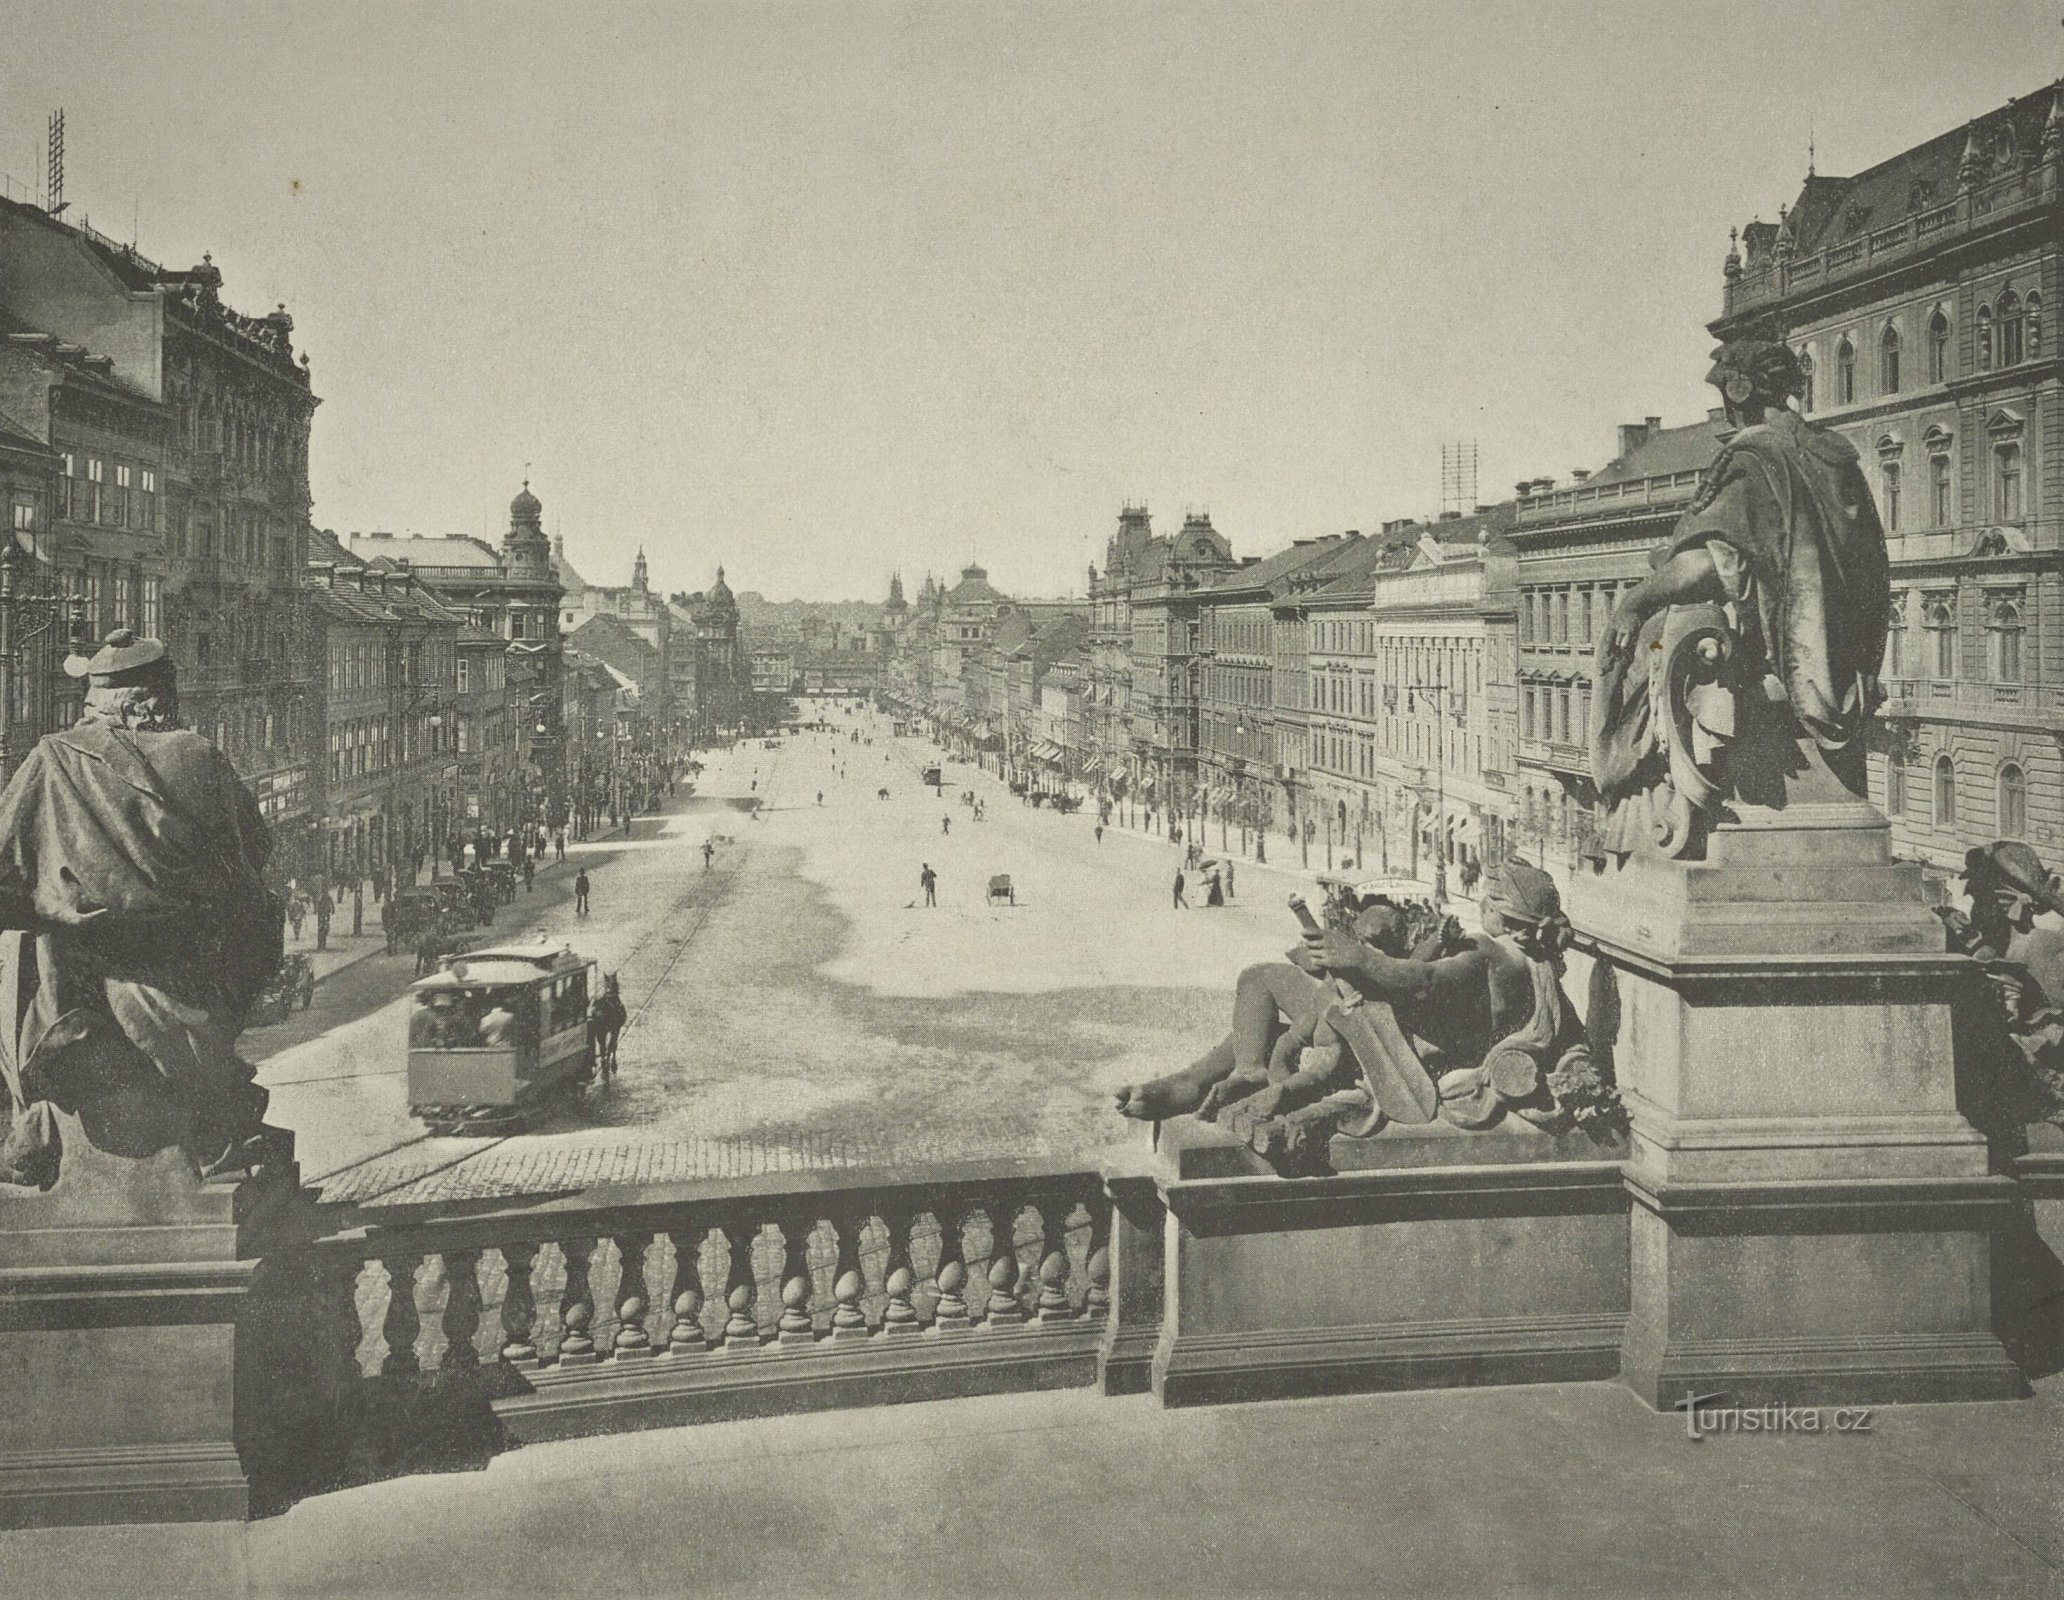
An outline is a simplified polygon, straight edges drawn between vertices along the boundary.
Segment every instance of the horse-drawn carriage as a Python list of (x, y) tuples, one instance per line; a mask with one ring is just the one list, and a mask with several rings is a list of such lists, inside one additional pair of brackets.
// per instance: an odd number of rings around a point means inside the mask
[(491, 1133), (524, 1127), (558, 1101), (577, 1102), (595, 1073), (588, 1018), (593, 961), (541, 938), (533, 942), (487, 947), (445, 960), (440, 971), (411, 984), (406, 1078), (410, 1111), (437, 1133)]
[(520, 875), (516, 866), (507, 860), (495, 860), (488, 863), (485, 869), (493, 885), (497, 902), (505, 905), (514, 903)]
[(305, 1010), (311, 1007), (316, 979), (312, 961), (306, 953), (292, 953), (284, 957), (277, 971), (253, 1003), (248, 1019), (249, 1026), (269, 1026), (285, 1021), (296, 1007)]
[(1048, 803), (1052, 810), (1063, 815), (1072, 814), (1080, 810), (1083, 803), (1080, 797), (1063, 794), (1055, 794), (1049, 798)]

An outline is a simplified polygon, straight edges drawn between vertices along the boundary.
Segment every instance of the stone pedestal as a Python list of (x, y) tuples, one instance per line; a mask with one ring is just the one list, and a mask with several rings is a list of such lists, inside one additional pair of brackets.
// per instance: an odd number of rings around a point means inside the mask
[[(1922, 905), (1918, 867), (1892, 862), (1883, 819), (1862, 806), (1801, 807), (1714, 830), (1705, 861), (1682, 863), (1640, 858), (1573, 885), (1567, 906), (1583, 943), (1613, 970), (1617, 1036), (1606, 1039), (1634, 1125), (1626, 1181), (1633, 1200), (1630, 1304), (1622, 1376), (1652, 1404), (1666, 1408), (1690, 1393), (1724, 1392), (1733, 1403), (1852, 1404), (2011, 1397), (2026, 1387), (1992, 1330), (1990, 1240), (2014, 1201), (2011, 1180), (1990, 1173), (1986, 1142), (1956, 1108), (1951, 1007), (1971, 964), (1944, 953), (1940, 926)], [(1613, 1033), (1612, 1018), (1591, 1017), (1594, 1032)]]
[(1441, 1124), (1391, 1128), (1368, 1140), (1334, 1140), (1334, 1175), (1284, 1179), (1221, 1130), (1184, 1121), (1166, 1127), (1155, 1186), (1163, 1221), (1158, 1274), (1142, 1259), (1158, 1209), (1142, 1201), (1120, 1209), (1121, 1291), (1130, 1272), (1143, 1292), (1137, 1302), (1122, 1294), (1106, 1365), (1107, 1386), (1129, 1379), (1150, 1317), (1157, 1326), (1150, 1374), (1153, 1390), (1169, 1405), (1408, 1388), (1601, 1379), (1616, 1373), (1628, 1291), (1626, 1202), (1618, 1148), (1556, 1139), (1523, 1126), (1472, 1134)]
[(269, 1387), (265, 1367), (278, 1347), (251, 1335), (251, 1292), (262, 1252), (295, 1223), (300, 1199), (291, 1167), (243, 1184), (200, 1182), (177, 1148), (138, 1160), (95, 1151), (74, 1119), (67, 1119), (62, 1177), (49, 1193), (0, 1192), (0, 1373), (6, 1374), (0, 1413), (0, 1528), (63, 1524), (228, 1519), (249, 1514), (251, 1482), (238, 1447)]

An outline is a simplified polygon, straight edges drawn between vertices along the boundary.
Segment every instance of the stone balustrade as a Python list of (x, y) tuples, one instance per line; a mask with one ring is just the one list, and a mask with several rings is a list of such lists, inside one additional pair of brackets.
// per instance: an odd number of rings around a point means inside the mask
[(459, 1218), (381, 1220), (376, 1212), (351, 1217), (313, 1245), (317, 1305), (308, 1318), (325, 1347), (318, 1361), (338, 1390), (373, 1381), (428, 1383), (460, 1371), (487, 1377), (497, 1414), (517, 1437), (552, 1437), (616, 1426), (652, 1426), (654, 1404), (671, 1420), (1090, 1382), (1110, 1302), (1109, 1205), (1097, 1174), (1006, 1164), (934, 1175), (828, 1174), (801, 1191), (758, 1185), (641, 1191), (633, 1201), (551, 1201)]

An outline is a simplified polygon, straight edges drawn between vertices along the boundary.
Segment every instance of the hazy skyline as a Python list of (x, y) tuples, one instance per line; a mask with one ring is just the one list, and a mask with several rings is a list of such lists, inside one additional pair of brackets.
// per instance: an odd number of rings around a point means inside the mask
[(1621, 420), (1695, 421), (1728, 229), (1792, 199), (1813, 138), (1820, 172), (1846, 175), (2054, 79), (2064, 62), (2056, 3), (1411, 6), (1370, 4), (260, 5), (17, 0), (0, 77), (0, 170), (35, 192), (48, 109), (67, 108), (69, 213), (173, 266), (213, 253), (230, 303), (255, 314), (286, 301), (321, 397), (311, 457), (318, 526), (499, 537), (524, 466), (588, 581), (624, 583), (640, 544), (665, 590), (703, 588), (721, 562), (734, 586), (777, 597), (866, 598), (979, 559), (1009, 592), (1078, 593), (1126, 498), (1148, 502), (1162, 532), (1199, 505), (1244, 553), (1437, 508), (1440, 442), (1474, 438), (1487, 502), (1525, 478), (1602, 465)]

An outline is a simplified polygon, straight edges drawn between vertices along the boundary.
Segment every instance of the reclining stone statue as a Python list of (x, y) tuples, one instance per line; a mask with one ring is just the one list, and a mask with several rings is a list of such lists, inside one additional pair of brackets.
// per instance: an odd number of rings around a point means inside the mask
[(1248, 968), (1239, 976), (1231, 1034), (1188, 1069), (1119, 1091), (1115, 1107), (1130, 1118), (1158, 1121), (1187, 1113), (1222, 1121), (1260, 1153), (1287, 1161), (1307, 1160), (1332, 1133), (1369, 1137), (1388, 1124), (1442, 1120), (1467, 1129), (1488, 1128), (1511, 1113), (1554, 1132), (1616, 1118), (1618, 1103), (1561, 985), (1561, 952), (1568, 930), (1552, 878), (1530, 865), (1506, 862), (1489, 881), (1482, 905), (1482, 937), (1406, 954), (1402, 921), (1389, 907), (1363, 913), (1351, 930), (1312, 928), (1290, 961)]
[(1969, 850), (1963, 875), (1972, 905), (1969, 915), (1946, 907), (1938, 912), (1947, 926), (1949, 948), (1977, 960), (1988, 980), (1987, 1002), (1964, 1015), (1959, 1054), (1961, 1102), (1975, 1126), (2010, 1147), (2025, 1146), (2025, 1128), (2041, 1121), (2064, 1127), (2064, 932), (2034, 924), (2039, 912), (2064, 913), (2064, 895), (2034, 850), (2024, 843), (2003, 840)]
[(41, 739), (0, 794), (0, 930), (16, 930), (0, 989), (10, 1004), (0, 1016), (0, 1118), (0, 1183), (50, 1189), (60, 1178), (65, 1123), (97, 1150), (134, 1159), (181, 1147), (199, 1176), (244, 1176), (284, 1152), (285, 1135), (260, 1120), (267, 1098), (234, 1048), (250, 1007), (280, 965), (282, 913), (261, 879), (270, 843), (257, 803), (221, 750), (178, 724), (176, 673), (163, 644), (121, 628), (91, 658), (71, 657), (66, 671), (90, 680), (79, 724)]
[(1602, 843), (1614, 855), (1697, 856), (1711, 825), (1737, 806), (1866, 805), (1865, 738), (1877, 702), (1890, 590), (1886, 541), (1854, 448), (1837, 434), (1806, 421), (1786, 404), (1804, 385), (1797, 358), (1781, 343), (1741, 338), (1716, 349), (1708, 381), (1720, 387), (1733, 435), (1715, 460), (1694, 502), (1651, 558), (1652, 573), (1620, 597), (1600, 642), (1591, 740), (1593, 777), (1606, 809)]

